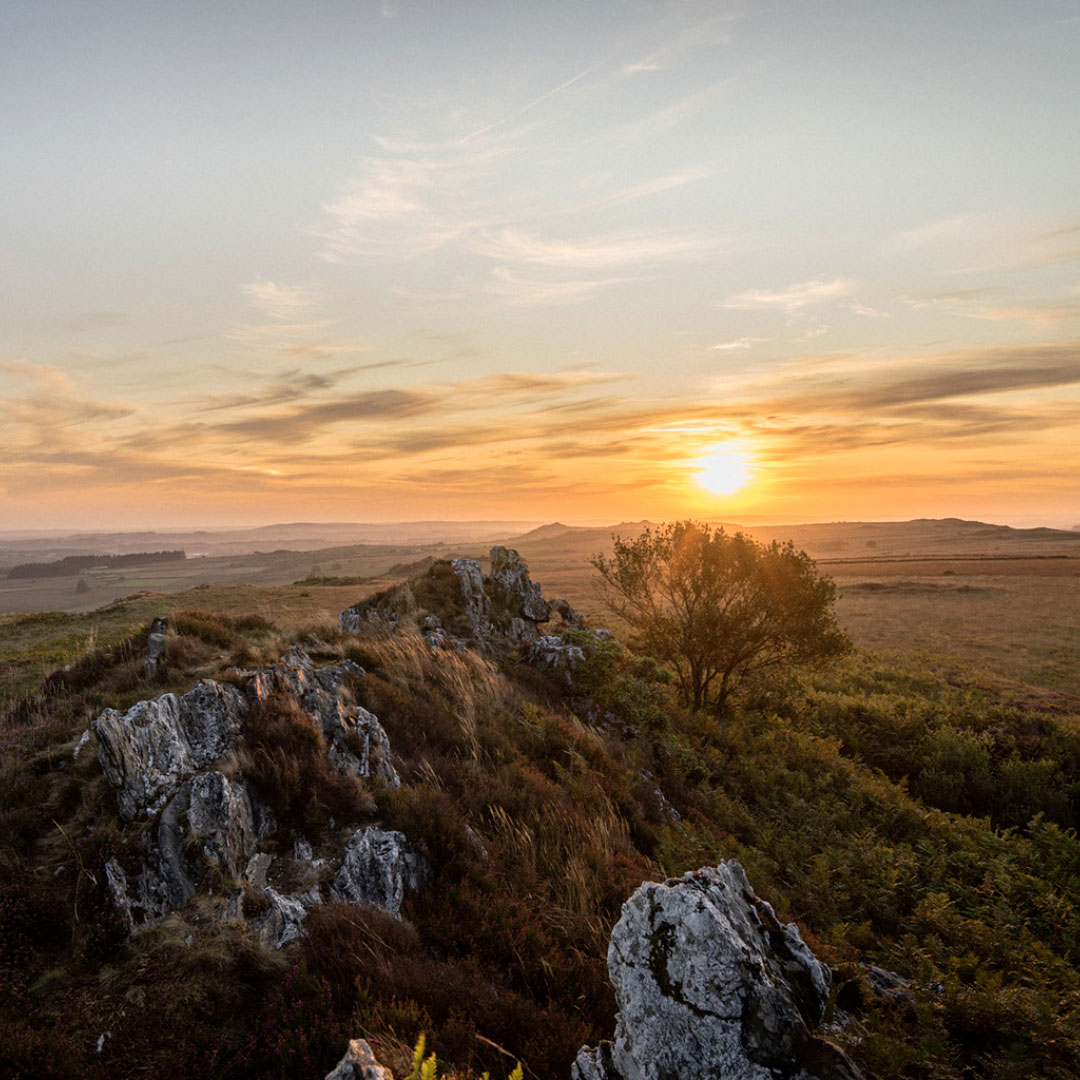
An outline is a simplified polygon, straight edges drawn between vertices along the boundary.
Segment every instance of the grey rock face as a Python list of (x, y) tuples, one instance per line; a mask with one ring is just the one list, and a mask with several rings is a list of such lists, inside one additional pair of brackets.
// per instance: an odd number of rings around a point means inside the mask
[(392, 762), (389, 739), (377, 717), (365, 709), (347, 703), (343, 696), (343, 685), (348, 674), (363, 675), (363, 668), (347, 659), (338, 664), (315, 668), (306, 654), (295, 646), (283, 659), (289, 661), (255, 673), (248, 684), (249, 696), (254, 700), (262, 700), (276, 692), (284, 692), (293, 696), (320, 727), (326, 737), (330, 758), (340, 770), (363, 778), (377, 780), (391, 787), (400, 787), (400, 778)]
[(573, 672), (586, 659), (583, 650), (578, 646), (568, 642), (556, 635), (547, 635), (539, 637), (530, 647), (527, 656), (529, 662), (539, 667), (545, 667), (561, 673), (567, 685), (571, 685), (573, 681)]
[(247, 919), (248, 924), (254, 929), (262, 942), (270, 948), (279, 949), (302, 936), (304, 932), (303, 924), (309, 909), (321, 902), (317, 890), (299, 894), (282, 894), (269, 887), (260, 894), (269, 902), (269, 906), (264, 913)]
[(392, 1072), (379, 1064), (367, 1042), (362, 1039), (350, 1040), (347, 1052), (335, 1068), (326, 1076), (325, 1080), (394, 1080)]
[(819, 1020), (827, 1000), (830, 974), (805, 946), (795, 925), (781, 926), (769, 906), (755, 897), (739, 864), (731, 861), (662, 883), (645, 883), (626, 903), (609, 945), (608, 966), (619, 1010), (614, 1043), (580, 1051), (572, 1071), (573, 1080), (669, 1080), (674, 1077), (711, 1076), (759, 1080), (789, 1077), (853, 1080), (859, 1074), (838, 1048), (811, 1035), (808, 1028)]
[(451, 566), (460, 580), (463, 600), (466, 612), (472, 625), (474, 637), (482, 641), (491, 634), (491, 601), (484, 587), (484, 580), (479, 564), (476, 560), (467, 558), (451, 559)]
[(235, 688), (204, 680), (181, 698), (172, 693), (137, 703), (123, 714), (106, 708), (92, 724), (98, 743), (99, 760), (110, 783), (116, 788), (121, 815), (129, 820), (141, 811), (151, 815), (159, 811), (184, 777), (217, 761), (235, 745), (242, 721), (243, 698)]
[(490, 579), (493, 592), (502, 599), (512, 613), (532, 622), (544, 622), (550, 618), (550, 608), (542, 593), (540, 585), (530, 579), (528, 566), (516, 550), (494, 545), (490, 550)]
[(531, 644), (538, 640), (541, 635), (536, 623), (522, 617), (515, 617), (511, 620), (510, 637), (515, 640), (527, 644)]
[(353, 834), (346, 846), (341, 867), (331, 886), (331, 895), (337, 900), (362, 906), (376, 907), (400, 919), (400, 908), (406, 891), (416, 892), (428, 873), (423, 859), (409, 848), (404, 834), (396, 831), (385, 831), (375, 827), (368, 827)]
[(273, 827), (268, 811), (259, 805), (246, 784), (231, 781), (218, 771), (208, 771), (182, 783), (160, 814), (155, 831), (149, 835), (143, 865), (131, 885), (118, 863), (107, 869), (108, 883), (118, 909), (131, 927), (146, 926), (163, 917), (170, 910), (182, 907), (195, 892), (199, 882), (210, 868), (226, 879), (239, 879), (248, 868), (259, 842)]

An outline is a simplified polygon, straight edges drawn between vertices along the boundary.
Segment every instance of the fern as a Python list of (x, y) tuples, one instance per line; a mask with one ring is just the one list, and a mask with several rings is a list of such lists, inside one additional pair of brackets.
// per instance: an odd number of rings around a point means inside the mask
[[(403, 1080), (451, 1080), (450, 1074), (445, 1074), (440, 1078), (438, 1071), (437, 1058), (434, 1052), (425, 1058), (426, 1046), (426, 1036), (423, 1032), (419, 1034), (413, 1053), (413, 1068), (409, 1075)], [(523, 1066), (519, 1061), (509, 1076), (508, 1080), (524, 1080)], [(490, 1080), (490, 1074), (486, 1072), (482, 1074), (481, 1080)]]

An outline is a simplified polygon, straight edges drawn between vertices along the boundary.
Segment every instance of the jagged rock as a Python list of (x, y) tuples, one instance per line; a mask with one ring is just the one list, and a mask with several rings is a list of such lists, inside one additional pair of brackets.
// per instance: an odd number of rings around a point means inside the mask
[(318, 891), (314, 889), (298, 894), (281, 894), (271, 887), (267, 887), (257, 895), (265, 907), (256, 914), (244, 915), (244, 894), (239, 894), (230, 906), (228, 913), (229, 917), (241, 918), (254, 930), (264, 945), (270, 948), (279, 949), (304, 935), (303, 924), (309, 909), (321, 902)]
[(484, 586), (484, 580), (478, 561), (470, 558), (457, 558), (452, 560), (450, 565), (459, 578), (465, 611), (470, 621), (475, 639), (482, 641), (488, 638), (491, 632), (491, 600)]
[(248, 695), (255, 701), (264, 700), (275, 692), (284, 692), (293, 696), (320, 727), (326, 738), (330, 758), (340, 770), (364, 778), (375, 779), (391, 787), (400, 787), (400, 778), (392, 763), (389, 739), (376, 716), (363, 708), (348, 704), (343, 698), (343, 684), (348, 675), (364, 675), (363, 667), (349, 660), (316, 668), (304, 651), (295, 646), (284, 658), (290, 661), (252, 674), (248, 684)]
[(338, 900), (358, 905), (378, 908), (400, 919), (400, 908), (406, 891), (416, 892), (427, 875), (427, 868), (423, 859), (409, 848), (404, 834), (396, 831), (387, 831), (371, 826), (355, 832), (347, 843), (341, 867), (331, 886), (331, 895)]
[(494, 545), (490, 550), (490, 579), (493, 591), (512, 613), (534, 623), (547, 621), (550, 617), (549, 605), (544, 598), (539, 584), (530, 579), (527, 564), (516, 550)]
[(364, 1039), (350, 1040), (347, 1052), (335, 1068), (326, 1076), (325, 1080), (394, 1080), (392, 1072), (378, 1063), (368, 1043)]
[(144, 676), (148, 681), (160, 675), (165, 663), (162, 659), (166, 645), (167, 620), (159, 615), (153, 621), (149, 630), (147, 646), (147, 657), (144, 663)]
[(180, 698), (171, 693), (137, 703), (124, 713), (106, 708), (92, 724), (98, 743), (98, 755), (106, 776), (115, 788), (122, 817), (130, 819), (141, 811), (149, 815), (158, 812), (184, 778), (218, 760), (234, 746), (241, 727), (243, 698), (235, 688), (205, 679)]
[(565, 598), (552, 598), (548, 603), (550, 610), (555, 613), (559, 614), (561, 619), (564, 624), (572, 627), (580, 627), (582, 623), (581, 618)]
[[(863, 963), (858, 966), (858, 975), (844, 984), (840, 989), (836, 998), (837, 1009), (857, 1011), (865, 1007), (868, 994), (888, 1004), (905, 1016), (915, 1016), (917, 1009), (917, 999), (914, 982), (895, 972), (873, 965)], [(927, 988), (932, 989), (934, 984)]]
[(134, 928), (134, 919), (131, 902), (128, 895), (128, 884), (126, 875), (123, 869), (115, 859), (110, 859), (105, 863), (106, 883), (115, 905), (129, 931)]
[(314, 664), (307, 652), (298, 645), (294, 645), (281, 656), (281, 663), (289, 667), (299, 668), (306, 671), (310, 671), (314, 669)]
[(161, 919), (169, 910), (181, 908), (195, 892), (199, 881), (211, 868), (227, 879), (237, 879), (250, 874), (258, 842), (274, 829), (272, 818), (244, 783), (231, 781), (220, 772), (208, 771), (182, 783), (160, 814), (156, 830), (147, 836), (145, 857), (132, 885), (116, 860), (106, 869), (108, 884), (117, 906), (131, 928), (148, 925)]
[(561, 672), (567, 685), (571, 685), (573, 681), (573, 672), (585, 659), (585, 655), (580, 646), (575, 645), (556, 635), (546, 635), (538, 638), (530, 647), (527, 655), (528, 661), (536, 666), (544, 667)]
[(524, 618), (515, 617), (511, 620), (510, 637), (515, 640), (527, 644), (531, 644), (539, 639), (540, 633), (536, 623)]
[[(149, 855), (144, 886), (161, 897), (164, 910), (181, 907), (194, 894), (198, 880), (207, 868), (216, 868), (225, 878), (238, 879), (245, 873), (261, 836), (273, 830), (269, 812), (257, 805), (247, 784), (232, 781), (215, 771), (202, 774), (183, 784), (161, 813), (156, 836), (156, 849)], [(156, 874), (160, 884), (156, 891), (149, 874)]]
[(781, 926), (769, 905), (755, 897), (739, 863), (730, 861), (661, 884), (646, 882), (626, 903), (611, 938), (607, 961), (619, 1011), (614, 1043), (581, 1050), (571, 1072), (573, 1080), (667, 1080), (678, 1077), (718, 1076), (752, 1080), (773, 1080), (778, 1076), (810, 1080), (857, 1080), (858, 1072), (838, 1047), (811, 1035), (808, 1028), (819, 1021), (828, 997), (830, 974), (805, 945), (795, 925)]
[(257, 852), (250, 859), (244, 872), (244, 880), (258, 890), (266, 889), (268, 883), (267, 879), (269, 871), (274, 861), (274, 855), (264, 852)]

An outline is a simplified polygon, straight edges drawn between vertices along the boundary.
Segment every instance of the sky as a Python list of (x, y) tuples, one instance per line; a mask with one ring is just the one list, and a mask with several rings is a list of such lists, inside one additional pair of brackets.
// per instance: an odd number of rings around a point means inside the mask
[(346, 520), (485, 519), (592, 521), (687, 517), (770, 523), (960, 516), (1018, 525), (1080, 523), (1080, 0), (543, 0), (183, 0), (4, 0), (0, 23), (0, 528), (135, 528)]

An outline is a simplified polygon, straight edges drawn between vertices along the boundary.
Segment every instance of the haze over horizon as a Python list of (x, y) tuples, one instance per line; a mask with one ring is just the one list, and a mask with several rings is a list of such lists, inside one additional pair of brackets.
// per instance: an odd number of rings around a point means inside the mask
[(0, 83), (6, 104), (0, 223), (0, 530), (182, 528), (304, 521), (723, 519), (751, 524), (949, 517), (1069, 528), (1080, 522), (1080, 205), (1080, 0), (814, 4), (620, 0), (536, 4), (394, 0), (154, 5), (43, 0), (0, 12)]

